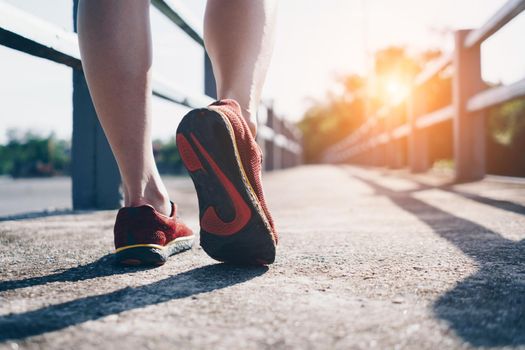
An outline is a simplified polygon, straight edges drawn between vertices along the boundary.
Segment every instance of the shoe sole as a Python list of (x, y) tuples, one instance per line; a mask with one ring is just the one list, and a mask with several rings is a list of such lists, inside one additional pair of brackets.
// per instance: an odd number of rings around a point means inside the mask
[(115, 251), (115, 262), (120, 265), (129, 266), (159, 266), (165, 264), (170, 256), (183, 252), (192, 248), (194, 240), (194, 235), (186, 237), (180, 237), (172, 241), (165, 246), (153, 244), (141, 244), (126, 246), (119, 248)]
[[(238, 151), (232, 126), (227, 118), (216, 111), (209, 109), (198, 109), (190, 112), (183, 118), (177, 130), (177, 145), (181, 158), (193, 181), (198, 197), (201, 222), (200, 243), (205, 252), (211, 257), (219, 261), (237, 264), (264, 265), (273, 263), (275, 259), (276, 245), (270, 225), (247, 177)], [(206, 210), (210, 207), (214, 207), (218, 217), (227, 224), (232, 222), (237, 214), (232, 201), (213, 168), (202, 151), (204, 150), (232, 184), (250, 210), (249, 220), (242, 228), (230, 235), (219, 235), (208, 232), (202, 228), (202, 218)]]

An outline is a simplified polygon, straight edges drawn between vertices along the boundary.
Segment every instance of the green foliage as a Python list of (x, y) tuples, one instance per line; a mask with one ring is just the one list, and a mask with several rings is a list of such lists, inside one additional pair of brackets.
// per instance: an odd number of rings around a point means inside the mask
[[(0, 175), (9, 175), (15, 178), (24, 177), (40, 177), (69, 174), (71, 155), (71, 146), (69, 141), (59, 140), (52, 134), (45, 137), (32, 132), (21, 132), (20, 130), (12, 129), (7, 132), (7, 143), (0, 146)], [(165, 142), (158, 140), (154, 142), (154, 155), (160, 172), (164, 174), (184, 174), (185, 172), (181, 159), (176, 146), (175, 138)]]
[(70, 146), (68, 142), (61, 140), (57, 140), (53, 134), (46, 137), (30, 132), (21, 133), (19, 130), (12, 129), (7, 132), (8, 142), (4, 145), (0, 146), (0, 174), (7, 175), (14, 177), (28, 177), (49, 176), (68, 173), (70, 158), (69, 152)]
[(510, 101), (498, 107), (491, 109), (489, 113), (489, 126), (490, 134), (494, 141), (499, 144), (504, 146), (511, 147), (519, 137), (523, 138), (525, 135), (525, 99), (518, 99), (516, 100)]
[(175, 138), (173, 137), (167, 142), (159, 140), (155, 140), (153, 144), (155, 160), (160, 173), (163, 174), (184, 174), (185, 172), (176, 144)]
[[(373, 115), (386, 107), (390, 124), (400, 125), (406, 122), (406, 101), (414, 78), (423, 68), (427, 63), (440, 55), (439, 51), (428, 51), (415, 55), (409, 54), (404, 47), (389, 47), (378, 51), (375, 55), (373, 76), (350, 75), (342, 78), (338, 81), (342, 88), (342, 94), (335, 96), (329, 96), (325, 101), (317, 102), (304, 114), (303, 119), (299, 122), (299, 126), (303, 133), (305, 161), (309, 163), (319, 162), (324, 152), (327, 148), (348, 136), (363, 124), (369, 116)], [(451, 85), (450, 77), (440, 75), (429, 85), (428, 90), (417, 92), (428, 96), (428, 104), (437, 109), (450, 103)]]
[(524, 155), (525, 145), (525, 98), (520, 98), (503, 104), (490, 109), (488, 112), (487, 169), (490, 173), (508, 176), (514, 176), (525, 177), (525, 159)]
[(350, 133), (364, 121), (364, 102), (362, 98), (358, 96), (358, 92), (362, 85), (360, 76), (351, 76), (343, 81), (345, 88), (345, 93), (343, 96), (331, 99), (325, 104), (317, 103), (306, 112), (302, 120), (298, 125), (303, 134), (304, 144), (304, 154), (306, 162), (311, 163), (318, 161), (326, 148), (339, 141)]

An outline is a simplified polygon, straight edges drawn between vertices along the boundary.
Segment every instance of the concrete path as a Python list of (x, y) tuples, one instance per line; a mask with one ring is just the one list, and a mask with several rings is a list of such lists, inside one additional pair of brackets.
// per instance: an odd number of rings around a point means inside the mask
[(72, 207), (71, 190), (71, 179), (68, 177), (62, 177), (19, 179), (14, 179), (2, 176), (0, 179), (0, 220), (10, 217), (28, 217), (37, 216), (47, 212), (70, 211)]
[[(492, 179), (477, 183), (445, 187), (440, 179), (349, 167), (311, 166), (266, 174), (266, 191), (280, 231), (281, 240), (277, 262), (268, 268), (240, 268), (215, 263), (198, 247), (171, 260), (165, 266), (154, 269), (123, 269), (111, 265), (112, 229), (115, 212), (76, 213), (0, 222), (0, 348), (55, 349), (191, 349), (458, 349), (484, 347), (525, 347), (525, 185)], [(190, 181), (171, 178), (168, 182), (174, 199), (179, 203), (180, 213), (194, 229), (198, 228), (195, 196)]]

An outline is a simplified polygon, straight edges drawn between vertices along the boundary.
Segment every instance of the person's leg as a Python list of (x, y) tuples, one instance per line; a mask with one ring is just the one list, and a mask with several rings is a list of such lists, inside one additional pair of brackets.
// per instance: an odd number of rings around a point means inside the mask
[(274, 30), (276, 10), (276, 0), (259, 0), (255, 1), (237, 0), (208, 0), (206, 10), (204, 28), (205, 45), (211, 59), (214, 73), (217, 83), (218, 99), (232, 98), (239, 103), (254, 135), (256, 130), (256, 115), (261, 93), (272, 52), (274, 37)]
[(97, 0), (80, 0), (78, 15), (78, 33), (84, 71), (99, 119), (116, 158), (122, 177), (125, 194), (125, 206), (137, 206), (149, 204), (163, 214), (169, 215), (171, 209), (167, 192), (159, 175), (154, 161), (151, 136), (151, 65), (152, 61), (149, 10), (150, 0), (119, 1)]
[(217, 83), (219, 100), (206, 108), (193, 110), (184, 117), (178, 127), (176, 139), (181, 158), (195, 185), (200, 207), (200, 244), (204, 251), (214, 259), (237, 264), (269, 264), (274, 263), (278, 238), (273, 221), (264, 198), (261, 181), (261, 152), (253, 136), (256, 131), (256, 113), (272, 50), (275, 15), (275, 0), (208, 0), (205, 18), (205, 44), (211, 59)]

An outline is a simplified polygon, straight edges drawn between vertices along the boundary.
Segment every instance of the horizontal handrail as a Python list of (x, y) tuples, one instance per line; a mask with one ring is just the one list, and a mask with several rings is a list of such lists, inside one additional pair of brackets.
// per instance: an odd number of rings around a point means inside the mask
[(191, 17), (186, 9), (180, 2), (172, 0), (151, 0), (151, 4), (156, 8), (175, 24), (184, 31), (184, 32), (201, 46), (204, 47), (204, 42), (202, 33), (197, 29), (198, 27), (195, 20)]
[(361, 125), (358, 129), (344, 139), (333, 145), (328, 149), (328, 152), (332, 152), (336, 151), (341, 150), (351, 145), (360, 139), (363, 135), (367, 134), (370, 130), (376, 126), (381, 118), (387, 117), (389, 111), (387, 107), (383, 107), (376, 111), (372, 116), (367, 119), (365, 123)]
[(0, 44), (36, 56), (54, 61), (58, 63), (64, 64), (76, 69), (81, 69), (80, 54), (75, 34), (64, 30), (56, 25), (47, 22), (35, 16), (6, 3), (0, 1)]
[(454, 106), (450, 105), (431, 112), (421, 116), (415, 118), (415, 126), (419, 129), (423, 129), (445, 121), (452, 120), (454, 113)]
[(421, 72), (415, 79), (414, 82), (417, 87), (424, 84), (445, 68), (452, 63), (453, 58), (453, 54), (446, 54), (428, 64), (428, 67)]
[(494, 34), (523, 11), (525, 10), (525, 0), (510, 0), (502, 6), (486, 23), (479, 28), (470, 32), (465, 39), (464, 47), (469, 48), (479, 44)]
[(361, 136), (369, 132), (377, 123), (377, 116), (372, 116), (362, 125), (358, 129), (348, 136), (342, 140), (328, 148), (327, 152), (336, 152), (344, 149), (353, 144), (361, 138)]
[[(35, 16), (8, 4), (0, 2), (0, 44), (36, 56), (69, 66), (75, 69), (82, 69), (77, 34), (66, 31), (55, 25), (42, 20)], [(174, 86), (166, 81), (160, 80), (154, 73), (153, 86), (153, 95), (192, 108), (197, 108), (210, 103), (212, 99), (203, 94), (188, 93), (182, 89)]]
[[(71, 67), (73, 71), (72, 148), (71, 152), (72, 166), (72, 200), (74, 209), (85, 209), (89, 208), (108, 209), (121, 207), (120, 176), (116, 162), (100, 125), (82, 71), (82, 65), (77, 34), (68, 31), (0, 0), (0, 45)], [(258, 138), (270, 156), (264, 164), (265, 170), (279, 169), (301, 164), (302, 154), (301, 138), (297, 131), (285, 122), (273, 119), (278, 122), (275, 129), (260, 125)], [(215, 83), (209, 57), (204, 53), (205, 94), (193, 94), (153, 73), (152, 82), (152, 92), (154, 96), (192, 108), (200, 108), (214, 101), (206, 94), (214, 95)], [(204, 49), (203, 33), (177, 0), (152, 0), (150, 4)], [(78, 0), (73, 0), (73, 16), (78, 12)], [(76, 28), (76, 18), (72, 17)]]
[[(378, 123), (376, 118), (371, 119), (350, 136), (352, 138), (345, 138), (342, 142), (333, 146), (326, 151), (325, 161), (341, 161), (381, 144), (385, 144), (392, 140), (400, 139), (404, 137), (408, 137), (411, 131), (410, 125), (406, 123), (399, 126), (392, 130), (389, 136), (388, 132), (384, 132), (362, 144), (358, 143), (359, 139)], [(416, 116), (415, 127), (421, 129), (452, 119), (454, 112), (453, 106), (451, 105), (418, 117)]]
[(467, 111), (473, 112), (485, 109), (508, 101), (517, 98), (525, 96), (525, 78), (512, 84), (499, 86), (487, 89), (470, 98), (467, 104)]
[[(340, 161), (356, 155), (366, 150), (387, 142), (409, 136), (413, 131), (409, 124), (404, 124), (395, 128), (388, 133), (370, 137), (368, 140), (363, 140), (370, 132), (377, 123), (377, 115), (370, 118), (354, 132), (325, 151), (324, 160)], [(484, 26), (470, 32), (460, 44), (467, 49), (479, 44), (488, 38), (525, 10), (525, 0), (510, 0), (482, 25)], [(495, 87), (482, 91), (471, 97), (466, 103), (466, 110), (470, 112), (479, 111), (525, 95), (525, 78), (510, 85)], [(420, 116), (414, 116), (414, 129), (423, 129), (453, 119), (456, 112), (453, 104)], [(454, 53), (449, 53), (431, 62), (414, 80), (414, 88), (420, 87), (455, 62)]]
[(185, 92), (183, 88), (177, 86), (155, 75), (154, 74), (152, 83), (153, 87), (153, 95), (175, 103), (180, 104), (192, 108), (197, 108), (208, 105), (214, 101), (212, 98), (203, 94), (189, 94)]
[[(510, 0), (499, 10), (481, 27), (470, 32), (465, 39), (464, 45), (467, 49), (481, 43), (500, 29), (524, 10), (525, 10), (525, 0)], [(423, 70), (414, 80), (416, 87), (424, 84), (433, 77), (453, 62), (453, 55), (450, 53), (443, 56), (430, 63), (427, 69)]]
[[(450, 105), (430, 113), (421, 116), (416, 118), (415, 127), (419, 129), (423, 129), (436, 124), (452, 119), (454, 111), (452, 105)], [(390, 134), (389, 138), (387, 134), (380, 134), (377, 138), (377, 143), (382, 144), (386, 143), (391, 139), (397, 140), (410, 135), (411, 129), (409, 124), (405, 123), (393, 129)]]
[(295, 154), (300, 154), (302, 148), (300, 144), (287, 138), (287, 137), (281, 134), (277, 133), (269, 127), (265, 125), (259, 125), (257, 132), (257, 137), (262, 139), (266, 141), (274, 141), (276, 145), (285, 149)]
[(396, 139), (396, 140), (401, 138), (406, 137), (410, 134), (410, 125), (408, 124), (404, 124), (402, 125), (397, 127), (391, 132), (392, 138)]
[(332, 160), (342, 161), (348, 158), (352, 157), (365, 151), (373, 148), (379, 145), (388, 143), (391, 139), (387, 132), (383, 132), (377, 136), (370, 138), (367, 142), (357, 144), (349, 149), (335, 156)]

